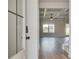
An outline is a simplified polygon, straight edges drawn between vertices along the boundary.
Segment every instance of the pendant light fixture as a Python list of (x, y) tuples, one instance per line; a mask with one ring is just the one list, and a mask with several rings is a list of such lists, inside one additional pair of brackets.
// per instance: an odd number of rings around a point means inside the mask
[(50, 20), (54, 20), (52, 15), (51, 13)]
[(50, 20), (53, 20), (53, 17), (50, 17)]

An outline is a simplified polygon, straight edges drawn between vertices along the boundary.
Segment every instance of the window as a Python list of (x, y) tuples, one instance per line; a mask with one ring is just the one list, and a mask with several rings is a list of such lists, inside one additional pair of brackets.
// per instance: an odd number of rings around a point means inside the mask
[(43, 24), (43, 31), (44, 33), (48, 33), (48, 24)]
[(43, 24), (43, 33), (54, 33), (55, 32), (55, 28), (54, 24)]
[(54, 33), (55, 29), (54, 24), (49, 24), (49, 31), (50, 33)]
[(66, 24), (66, 35), (69, 35), (69, 24)]

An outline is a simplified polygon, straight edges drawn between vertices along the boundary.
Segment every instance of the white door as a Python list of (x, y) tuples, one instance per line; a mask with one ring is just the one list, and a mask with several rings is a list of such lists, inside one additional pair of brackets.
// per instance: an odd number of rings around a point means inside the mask
[(24, 38), (25, 35), (25, 8), (24, 10), (25, 6), (24, 4), (25, 4), (24, 0), (17, 0), (17, 14), (21, 16), (17, 16), (17, 52), (18, 52), (24, 49), (24, 46), (23, 46), (25, 42), (24, 43), (25, 37)]
[(9, 9), (8, 13), (9, 11), (8, 16), (8, 20), (9, 18), (8, 23), (9, 21), (8, 27), (9, 25), (8, 30), (9, 28), (8, 33), (9, 31), (8, 38), (8, 47), (9, 55), (8, 53), (9, 57), (10, 57), (16, 54), (22, 50), (25, 49), (25, 0), (10, 0), (8, 1), (9, 5), (8, 11)]
[[(9, 53), (8, 51), (8, 57), (10, 57), (16, 54), (16, 15), (9, 12), (8, 15), (8, 49)], [(8, 0), (8, 10), (13, 12), (16, 13), (16, 0)]]
[(25, 22), (28, 24), (26, 24), (28, 27), (28, 29), (27, 38), (29, 35), (30, 39), (27, 39), (26, 42), (26, 54), (27, 54), (26, 58), (29, 59), (38, 59), (39, 53), (39, 4), (38, 0), (27, 0), (26, 3), (26, 9), (27, 13), (26, 11), (26, 17), (27, 21)]
[(16, 13), (16, 0), (8, 0), (8, 9), (11, 11)]
[(8, 22), (8, 52), (9, 50), (8, 56), (10, 57), (16, 54), (16, 15), (9, 13), (8, 14), (8, 19), (9, 17)]
[(23, 37), (23, 18), (22, 18), (18, 16), (17, 17), (17, 52), (21, 51), (23, 48), (22, 49)]

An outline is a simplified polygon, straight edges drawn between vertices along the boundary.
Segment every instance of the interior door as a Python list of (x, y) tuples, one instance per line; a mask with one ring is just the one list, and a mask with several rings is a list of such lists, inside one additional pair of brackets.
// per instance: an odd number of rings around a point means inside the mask
[[(17, 15), (13, 14), (16, 13), (16, 0), (8, 0), (8, 11), (9, 9), (8, 16), (8, 56), (9, 58), (16, 54), (16, 16)], [(15, 12), (13, 13), (10, 12)]]
[(8, 29), (9, 27), (8, 33), (9, 31), (8, 38), (8, 47), (9, 45), (8, 49), (9, 55), (8, 53), (9, 57), (9, 58), (13, 56), (25, 48), (25, 0), (9, 0), (8, 3), (9, 3), (8, 14), (9, 12), (8, 17), (9, 21), (8, 19), (9, 24), (7, 25), (9, 26)]
[(17, 0), (17, 6), (16, 4), (17, 8), (17, 14), (20, 16), (17, 16), (17, 52), (21, 51), (23, 49), (22, 45), (23, 47), (23, 31), (24, 31), (26, 30), (22, 28), (24, 27), (23, 24), (24, 19), (23, 10), (23, 1), (25, 0)]
[(16, 13), (16, 0), (8, 0), (8, 9), (11, 11)]
[(8, 18), (9, 16), (8, 23), (8, 52), (9, 50), (8, 55), (10, 57), (16, 54), (16, 15), (9, 13), (8, 14)]
[(23, 18), (22, 18), (18, 16), (17, 19), (17, 52), (21, 51), (23, 48), (22, 49), (23, 37)]

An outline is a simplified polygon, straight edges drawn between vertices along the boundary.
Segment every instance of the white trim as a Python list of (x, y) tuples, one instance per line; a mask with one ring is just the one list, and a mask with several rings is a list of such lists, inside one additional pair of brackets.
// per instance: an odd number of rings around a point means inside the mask
[(23, 0), (23, 17), (24, 15), (23, 22), (23, 37), (22, 48), (25, 49), (25, 33), (26, 35), (25, 30), (25, 0)]

